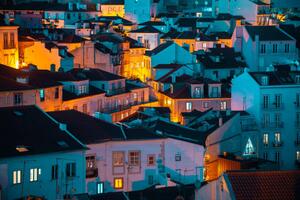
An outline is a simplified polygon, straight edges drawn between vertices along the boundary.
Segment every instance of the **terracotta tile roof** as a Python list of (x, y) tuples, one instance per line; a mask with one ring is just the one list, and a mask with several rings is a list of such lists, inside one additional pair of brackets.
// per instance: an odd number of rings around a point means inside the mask
[(300, 199), (300, 171), (238, 171), (230, 171), (226, 173), (229, 179), (232, 189), (237, 200), (265, 200), (269, 199), (276, 200), (293, 200)]

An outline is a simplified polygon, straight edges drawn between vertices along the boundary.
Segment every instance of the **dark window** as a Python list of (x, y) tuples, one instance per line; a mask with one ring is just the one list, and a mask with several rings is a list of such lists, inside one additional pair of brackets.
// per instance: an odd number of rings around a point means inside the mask
[(58, 165), (56, 164), (57, 165), (53, 165), (52, 168), (51, 175), (51, 179), (54, 180), (58, 179)]
[(181, 154), (179, 153), (178, 152), (175, 156), (175, 161), (181, 161)]
[(66, 176), (69, 177), (75, 177), (76, 175), (76, 163), (67, 163), (66, 168)]
[(277, 53), (277, 44), (273, 44), (273, 53)]
[(15, 48), (15, 38), (14, 33), (10, 33), (10, 48)]
[(289, 44), (285, 44), (285, 53), (288, 53), (289, 51)]
[(266, 53), (266, 44), (261, 44), (261, 47), (260, 52), (262, 53)]
[(21, 93), (17, 93), (15, 94), (14, 95), (14, 105), (21, 105), (23, 102), (23, 94)]
[(8, 34), (6, 31), (4, 34), (3, 32), (3, 39), (4, 49), (9, 49), (9, 45)]
[(59, 88), (55, 88), (55, 99), (58, 99), (59, 97)]

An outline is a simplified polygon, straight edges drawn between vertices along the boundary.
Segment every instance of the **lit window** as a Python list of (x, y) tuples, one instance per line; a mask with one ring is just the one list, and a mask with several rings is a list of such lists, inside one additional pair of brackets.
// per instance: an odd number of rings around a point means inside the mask
[(268, 146), (269, 141), (268, 134), (269, 133), (264, 133), (263, 138), (263, 142), (264, 146)]
[(245, 151), (244, 150), (244, 155), (250, 155), (255, 154), (254, 148), (252, 142), (250, 138), (249, 138), (246, 144)]
[(41, 89), (39, 92), (40, 97), (40, 101), (43, 102), (45, 99), (45, 93), (44, 89)]
[(41, 174), (41, 169), (39, 168), (33, 168), (31, 169), (30, 170), (30, 182), (34, 182), (38, 181), (39, 177)]
[(13, 184), (20, 184), (21, 182), (21, 174), (22, 176), (21, 170), (17, 170), (13, 171)]
[(123, 178), (115, 178), (114, 181), (114, 188), (117, 189), (122, 189), (123, 187)]
[(102, 182), (97, 182), (96, 186), (97, 194), (100, 194), (104, 192), (104, 183)]
[(113, 166), (123, 166), (124, 164), (124, 152), (114, 152), (112, 153), (113, 161)]
[(138, 151), (133, 151), (129, 152), (129, 165), (133, 166), (137, 166), (140, 165), (140, 152)]
[(273, 138), (275, 138), (275, 142), (276, 144), (280, 143), (280, 133), (275, 133), (275, 137)]
[(186, 109), (187, 111), (191, 111), (192, 109), (192, 103), (191, 102), (187, 102), (186, 105)]
[(296, 154), (296, 160), (299, 161), (300, 161), (300, 151), (297, 151)]
[(221, 110), (226, 110), (227, 108), (227, 103), (228, 102), (224, 101), (220, 103), (221, 105), (220, 104)]
[(148, 166), (155, 165), (155, 155), (148, 155), (147, 160)]

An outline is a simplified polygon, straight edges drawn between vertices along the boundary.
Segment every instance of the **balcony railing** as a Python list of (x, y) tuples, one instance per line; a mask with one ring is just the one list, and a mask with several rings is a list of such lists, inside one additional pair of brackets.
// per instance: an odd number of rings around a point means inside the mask
[(116, 89), (107, 90), (106, 94), (107, 96), (111, 96), (124, 93), (126, 92), (126, 88), (124, 87)]
[(271, 129), (283, 128), (284, 127), (284, 123), (282, 122), (272, 122), (270, 123), (263, 123), (261, 124), (261, 128), (266, 129), (270, 128)]
[(284, 109), (284, 105), (281, 103), (282, 104), (275, 103), (271, 103), (273, 104), (262, 104), (261, 107), (263, 110), (280, 110)]
[(274, 141), (273, 143), (273, 147), (282, 147), (283, 146), (283, 142), (281, 141)]
[(86, 178), (94, 178), (98, 177), (98, 168), (89, 168), (91, 169), (87, 169), (86, 172)]
[(132, 103), (132, 104), (124, 105), (119, 105), (115, 107), (106, 107), (101, 109), (101, 112), (104, 113), (108, 113), (108, 114), (117, 112), (129, 109), (136, 104)]

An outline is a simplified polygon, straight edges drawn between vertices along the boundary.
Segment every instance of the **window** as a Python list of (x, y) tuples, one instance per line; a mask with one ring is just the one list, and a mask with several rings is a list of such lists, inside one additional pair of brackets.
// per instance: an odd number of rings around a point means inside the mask
[(15, 36), (13, 35), (16, 35), (12, 32), (11, 34), (10, 32), (10, 48), (15, 48)]
[(275, 143), (276, 144), (280, 143), (281, 139), (280, 137), (280, 133), (276, 132), (278, 133), (275, 133), (274, 137)]
[(114, 178), (114, 188), (117, 189), (122, 189), (123, 187), (123, 178)]
[(263, 98), (263, 108), (265, 108), (265, 109), (269, 107), (269, 96), (268, 95), (264, 95)]
[(14, 105), (21, 105), (23, 102), (23, 93), (15, 93), (14, 96)]
[(263, 122), (263, 127), (268, 127), (270, 123), (270, 114), (269, 113), (265, 113), (263, 116), (263, 120), (262, 124)]
[(95, 156), (87, 156), (86, 159), (86, 169), (88, 170), (89, 169), (93, 169), (97, 168), (96, 160)]
[(220, 106), (221, 110), (226, 110), (227, 108), (227, 103), (228, 102), (224, 101), (220, 103)]
[(180, 153), (176, 153), (175, 156), (175, 161), (181, 161), (181, 154)]
[(277, 44), (273, 44), (273, 53), (277, 53)]
[(192, 109), (192, 103), (190, 102), (186, 102), (186, 109), (187, 111), (191, 111)]
[(285, 44), (285, 53), (289, 53), (289, 44)]
[(268, 152), (264, 152), (263, 154), (263, 158), (266, 160), (268, 160)]
[(147, 158), (147, 162), (148, 166), (156, 165), (155, 164), (155, 155), (148, 155)]
[(71, 17), (70, 13), (67, 13), (67, 18), (69, 21)]
[(51, 179), (54, 180), (58, 179), (58, 165), (56, 164), (57, 165), (52, 165), (51, 175)]
[(248, 138), (248, 141), (247, 141), (244, 153), (244, 155), (250, 155), (255, 154), (254, 148), (252, 142), (250, 138)]
[(45, 93), (44, 89), (40, 89), (39, 92), (40, 97), (40, 101), (43, 102), (45, 99)]
[(276, 108), (280, 108), (282, 103), (282, 96), (277, 94), (275, 96), (275, 102), (274, 103)]
[(140, 164), (140, 151), (133, 151), (129, 152), (129, 158), (128, 163), (129, 161), (129, 165), (134, 166), (139, 166)]
[(262, 76), (261, 79), (261, 84), (264, 85), (268, 85), (269, 83), (269, 77), (267, 76)]
[(265, 52), (266, 54), (266, 44), (261, 44), (260, 53), (264, 54)]
[(3, 34), (3, 39), (4, 49), (9, 49), (9, 43), (8, 40), (9, 42), (8, 38), (8, 34), (9, 33), (5, 32)]
[(82, 107), (82, 112), (86, 114), (89, 112), (86, 110), (88, 110), (87, 105), (88, 104), (83, 104)]
[(203, 102), (203, 108), (208, 108), (209, 106), (209, 102)]
[(219, 97), (219, 87), (212, 87), (211, 97)]
[(20, 184), (22, 179), (22, 174), (21, 170), (16, 170), (14, 171), (13, 172), (13, 184)]
[(141, 44), (142, 43), (142, 39), (143, 37), (142, 36), (138, 36), (137, 41)]
[(275, 162), (278, 163), (280, 162), (280, 152), (275, 152)]
[(30, 171), (30, 182), (34, 182), (38, 181), (39, 177), (41, 174), (41, 169), (39, 168), (31, 168)]
[(99, 194), (103, 193), (104, 191), (104, 183), (102, 182), (97, 182), (96, 185), (96, 193)]
[(58, 99), (59, 97), (59, 88), (55, 88), (55, 99)]
[(264, 133), (263, 136), (263, 143), (265, 147), (268, 146), (269, 142), (269, 137), (268, 133)]
[(66, 168), (66, 176), (69, 177), (75, 177), (76, 175), (76, 163), (72, 162), (74, 163), (67, 163)]
[(198, 98), (202, 96), (201, 93), (201, 88), (200, 87), (196, 87), (195, 90), (195, 92), (194, 93), (196, 98)]
[(113, 152), (112, 155), (113, 159), (112, 157), (113, 162), (113, 166), (123, 166), (124, 164), (124, 152)]

